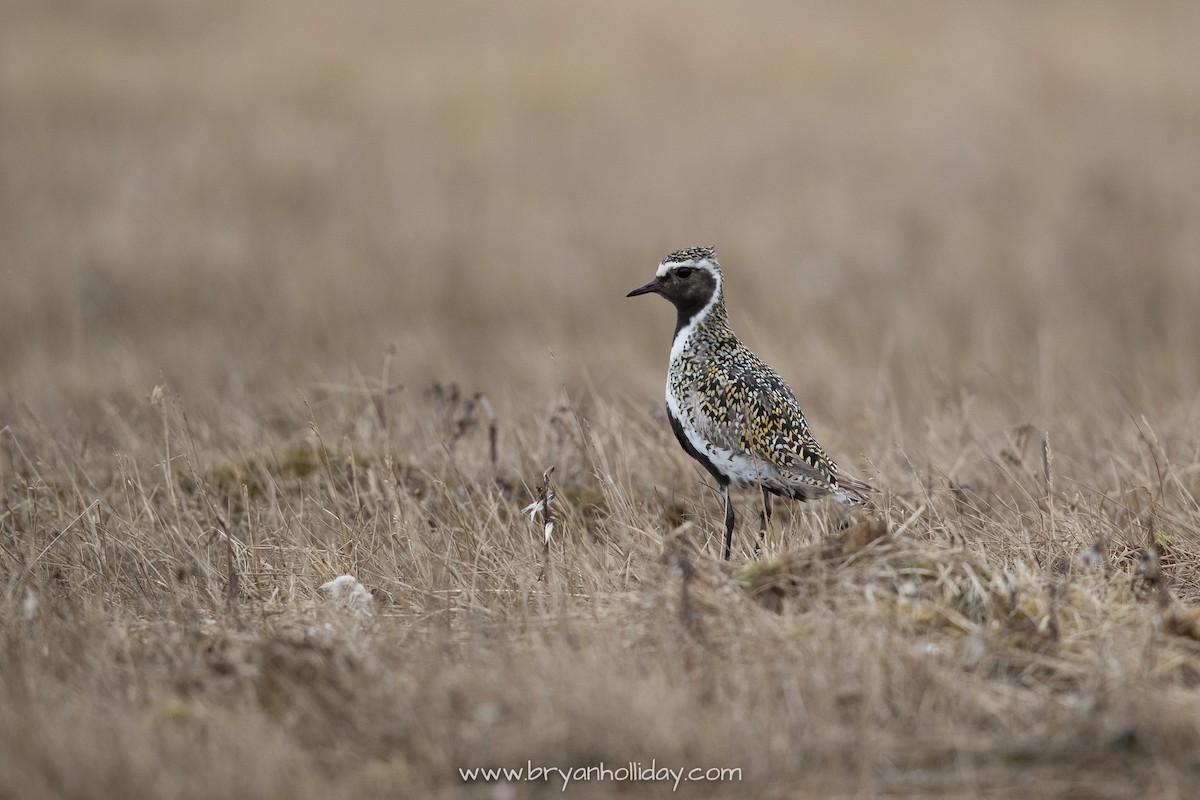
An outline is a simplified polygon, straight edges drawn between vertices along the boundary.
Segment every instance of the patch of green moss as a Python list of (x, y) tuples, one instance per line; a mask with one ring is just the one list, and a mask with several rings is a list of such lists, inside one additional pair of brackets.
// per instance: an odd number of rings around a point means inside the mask
[(595, 520), (604, 516), (608, 509), (607, 502), (601, 490), (594, 486), (588, 485), (576, 485), (567, 487), (562, 487), (557, 490), (558, 497), (565, 507), (576, 511), (586, 520)]
[[(288, 487), (298, 485), (315, 476), (328, 475), (334, 480), (349, 483), (361, 481), (364, 474), (389, 464), (384, 456), (355, 454), (349, 456), (333, 454), (322, 448), (304, 445), (270, 453), (254, 455), (241, 461), (221, 466), (209, 471), (204, 477), (206, 484), (219, 495), (236, 499), (240, 497), (244, 488), (250, 498), (263, 497), (271, 486)], [(408, 491), (423, 492), (432, 486), (427, 474), (415, 466), (394, 459), (389, 462), (394, 480)], [(197, 488), (190, 478), (182, 481), (184, 490), (194, 492)]]

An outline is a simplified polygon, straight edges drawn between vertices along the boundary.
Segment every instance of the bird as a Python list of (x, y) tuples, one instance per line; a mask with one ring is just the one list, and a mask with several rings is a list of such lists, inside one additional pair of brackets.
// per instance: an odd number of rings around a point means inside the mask
[(675, 305), (677, 316), (666, 381), (666, 410), (672, 430), (681, 447), (707, 470), (718, 483), (724, 502), (725, 527), (724, 558), (730, 559), (735, 515), (729, 487), (759, 487), (763, 493), (763, 527), (770, 521), (772, 495), (802, 501), (829, 497), (844, 504), (865, 504), (874, 488), (844, 472), (825, 451), (813, 435), (796, 396), (784, 379), (741, 342), (730, 326), (723, 290), (724, 278), (713, 247), (702, 246), (673, 251), (660, 262), (654, 279), (626, 294), (630, 298), (655, 292)]

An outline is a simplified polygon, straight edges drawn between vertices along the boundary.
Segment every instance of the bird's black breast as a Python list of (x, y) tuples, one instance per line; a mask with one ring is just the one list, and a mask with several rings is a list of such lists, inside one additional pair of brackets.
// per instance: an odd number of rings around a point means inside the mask
[(667, 414), (673, 432), (685, 452), (704, 466), (707, 470), (717, 481), (719, 485), (724, 486), (728, 485), (730, 481), (729, 477), (721, 473), (710, 458), (693, 446), (685, 434), (681, 423), (671, 411), (668, 405)]

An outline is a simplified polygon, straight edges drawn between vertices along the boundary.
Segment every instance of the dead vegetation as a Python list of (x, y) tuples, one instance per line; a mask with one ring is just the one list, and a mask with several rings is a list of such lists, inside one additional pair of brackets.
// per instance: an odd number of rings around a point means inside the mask
[[(427, 6), (264, 2), (198, 5), (105, 0), (86, 9), (20, 1), (0, 11), (0, 497), (0, 797), (511, 797), (562, 794), (558, 782), (507, 785), (462, 779), (459, 768), (657, 764), (742, 769), (742, 780), (680, 787), (693, 796), (1195, 796), (1200, 785), (1200, 315), (1200, 147), (1196, 5), (1164, 2), (940, 7), (608, 5)], [(732, 564), (718, 558), (719, 498), (675, 443), (659, 409), (670, 319), (621, 303), (624, 290), (671, 248), (713, 242), (727, 270), (734, 327), (797, 387), (816, 433), (841, 462), (888, 490), (866, 516), (819, 505), (780, 507), (758, 553), (744, 513)], [(570, 795), (672, 795), (661, 783), (577, 783)]]

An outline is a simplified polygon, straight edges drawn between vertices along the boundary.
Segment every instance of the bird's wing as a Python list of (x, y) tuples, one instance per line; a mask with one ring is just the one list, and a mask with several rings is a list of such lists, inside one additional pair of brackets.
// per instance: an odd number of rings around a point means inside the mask
[(775, 466), (782, 473), (820, 489), (833, 489), (836, 485), (837, 467), (812, 434), (798, 402), (791, 391), (779, 376), (773, 373), (766, 373), (760, 378), (769, 385), (752, 395), (746, 410), (746, 418), (742, 433), (746, 449)]
[(746, 350), (737, 361), (738, 369), (721, 371), (714, 366), (707, 369), (698, 398), (699, 421), (709, 440), (723, 448), (752, 455), (775, 467), (780, 473), (812, 488), (816, 495), (838, 490), (836, 466), (812, 435), (796, 398), (782, 378), (753, 354)]

